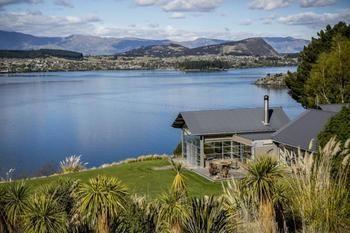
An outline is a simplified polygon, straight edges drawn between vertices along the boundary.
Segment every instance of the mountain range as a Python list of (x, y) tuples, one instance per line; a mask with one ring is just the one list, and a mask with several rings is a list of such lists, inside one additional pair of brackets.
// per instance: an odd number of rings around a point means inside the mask
[[(212, 54), (215, 49), (217, 51), (224, 48), (224, 54), (236, 54), (238, 50), (243, 48), (245, 43), (249, 43), (249, 39), (240, 41), (234, 41), (204, 38), (200, 38), (190, 41), (184, 41), (158, 40), (135, 38), (121, 38), (103, 37), (84, 35), (73, 35), (65, 37), (43, 37), (35, 36), (18, 32), (0, 31), (0, 49), (13, 50), (52, 49), (60, 49), (80, 52), (86, 55), (111, 55), (129, 52), (133, 50), (133, 52), (138, 53), (143, 49), (155, 46), (165, 46), (162, 50), (170, 49), (173, 50), (183, 50), (185, 54), (196, 54), (207, 53)], [(290, 37), (265, 37), (260, 39), (258, 43), (262, 43), (262, 39), (275, 50), (279, 53), (298, 53), (301, 49), (310, 42), (302, 39), (297, 39)], [(256, 44), (258, 38), (250, 38), (252, 42)], [(266, 43), (263, 43), (269, 54), (271, 49), (267, 47)], [(239, 54), (251, 53), (246, 50)], [(253, 52), (263, 55), (269, 55), (259, 52)], [(199, 52), (204, 49), (206, 52)], [(260, 48), (252, 46), (256, 49)], [(230, 51), (234, 48), (234, 51)]]

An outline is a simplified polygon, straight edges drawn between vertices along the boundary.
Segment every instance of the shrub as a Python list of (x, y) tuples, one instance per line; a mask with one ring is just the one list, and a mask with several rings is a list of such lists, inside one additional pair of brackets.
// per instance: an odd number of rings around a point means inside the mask
[(60, 162), (60, 166), (63, 173), (77, 172), (83, 170), (87, 164), (88, 163), (83, 163), (81, 160), (81, 155), (77, 156), (78, 155), (73, 155), (68, 157), (64, 160)]
[(330, 120), (325, 127), (324, 130), (319, 133), (318, 138), (319, 143), (321, 147), (324, 147), (329, 140), (333, 137), (335, 137), (343, 143), (349, 138), (350, 138), (350, 108), (348, 107), (344, 107), (339, 113), (330, 119)]

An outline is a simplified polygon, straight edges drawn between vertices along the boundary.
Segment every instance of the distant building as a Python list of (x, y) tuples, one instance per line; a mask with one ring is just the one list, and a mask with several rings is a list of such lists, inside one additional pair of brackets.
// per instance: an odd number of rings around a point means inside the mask
[[(261, 154), (273, 154), (278, 155), (281, 149), (309, 151), (316, 151), (317, 147), (317, 135), (323, 129), (330, 118), (340, 111), (343, 105), (320, 105), (320, 110), (307, 110), (291, 122), (281, 107), (273, 108), (269, 108), (269, 97), (264, 95), (264, 108), (258, 108), (237, 109), (223, 110), (212, 110), (198, 111), (180, 112), (171, 127), (182, 129), (182, 155), (190, 165), (201, 167), (207, 167), (212, 160), (223, 159), (235, 159), (243, 162)], [(309, 142), (313, 142), (311, 148)]]

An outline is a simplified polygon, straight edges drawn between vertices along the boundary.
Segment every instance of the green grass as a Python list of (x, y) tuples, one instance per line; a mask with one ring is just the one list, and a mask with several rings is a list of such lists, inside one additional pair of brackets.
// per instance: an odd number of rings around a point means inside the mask
[[(161, 167), (171, 165), (167, 160), (150, 160), (139, 162), (127, 163), (110, 167), (62, 175), (36, 179), (26, 181), (34, 190), (57, 180), (62, 177), (72, 178), (81, 180), (82, 182), (86, 182), (91, 178), (98, 175), (114, 176), (120, 179), (129, 189), (130, 193), (145, 195), (151, 198), (155, 198), (167, 190), (170, 186), (175, 175), (174, 170), (154, 170), (153, 167)], [(186, 183), (188, 187), (188, 192), (190, 196), (213, 195), (221, 194), (222, 190), (222, 186), (220, 182), (211, 182), (196, 174), (189, 171), (185, 171)]]

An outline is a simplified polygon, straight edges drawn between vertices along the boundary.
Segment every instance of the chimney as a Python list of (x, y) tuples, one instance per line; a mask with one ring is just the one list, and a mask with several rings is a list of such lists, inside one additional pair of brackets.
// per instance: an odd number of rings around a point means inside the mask
[(269, 97), (270, 96), (266, 95), (264, 97), (264, 123), (263, 121), (264, 125), (269, 125), (270, 122), (268, 121), (270, 120), (269, 117)]

